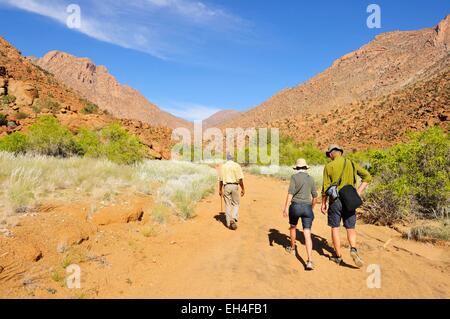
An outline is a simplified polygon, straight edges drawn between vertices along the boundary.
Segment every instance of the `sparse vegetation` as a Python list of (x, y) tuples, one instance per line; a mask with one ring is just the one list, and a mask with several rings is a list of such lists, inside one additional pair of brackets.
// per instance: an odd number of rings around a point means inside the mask
[(433, 241), (437, 240), (450, 241), (450, 221), (448, 218), (440, 221), (435, 225), (421, 225), (412, 227), (409, 232), (405, 235), (408, 239), (412, 239), (420, 241)]
[(55, 117), (46, 115), (39, 117), (37, 121), (31, 126), (26, 134), (17, 132), (0, 139), (0, 151), (4, 151), (16, 153), (28, 153), (60, 157), (83, 156), (97, 158), (106, 158), (116, 163), (123, 164), (131, 164), (142, 161), (145, 156), (145, 146), (141, 144), (138, 138), (130, 134), (117, 123), (114, 123), (97, 132), (86, 129), (81, 129), (77, 135), (73, 135), (67, 127), (61, 125)]
[(60, 270), (53, 270), (52, 272), (51, 270), (50, 276), (53, 281), (61, 286), (65, 285), (64, 284), (65, 278), (62, 272), (64, 271)]
[(26, 136), (22, 133), (18, 132), (15, 132), (11, 134), (6, 136), (1, 139), (0, 140), (0, 151), (4, 151), (13, 153), (18, 154), (25, 153), (27, 148), (27, 140)]
[(165, 223), (168, 217), (169, 212), (169, 208), (165, 205), (161, 203), (156, 203), (152, 209), (152, 210), (151, 214), (154, 221), (160, 224), (161, 224)]
[(66, 157), (78, 154), (78, 147), (75, 142), (72, 134), (68, 129), (60, 124), (57, 119), (51, 116), (41, 116), (34, 124), (30, 126), (27, 136), (27, 152), (45, 155), (54, 156)]
[(1, 114), (0, 112), (0, 126), (6, 126), (8, 122), (7, 117), (5, 114)]
[(156, 225), (149, 224), (144, 227), (141, 232), (143, 236), (148, 238), (153, 237), (155, 237), (157, 234), (157, 230), (155, 226)]
[(3, 106), (8, 106), (10, 104), (15, 102), (16, 101), (16, 97), (11, 95), (5, 95), (0, 98), (0, 105)]
[(450, 140), (448, 134), (438, 127), (433, 127), (424, 132), (411, 134), (409, 143), (400, 144), (386, 150), (371, 151), (361, 157), (368, 158), (370, 170), (376, 177), (373, 185), (368, 192), (365, 207), (365, 213), (361, 216), (366, 222), (384, 225), (392, 225), (401, 221), (411, 221), (417, 219), (434, 219), (439, 220), (445, 218), (450, 206)]
[(38, 104), (32, 106), (32, 111), (36, 114), (41, 113), (42, 110), (40, 105)]
[(89, 102), (82, 108), (81, 112), (84, 114), (92, 114), (97, 113), (99, 109), (97, 105)]
[(116, 163), (123, 164), (130, 164), (141, 161), (145, 155), (145, 149), (144, 145), (140, 143), (139, 139), (135, 136), (130, 134), (117, 123), (114, 123), (101, 130), (100, 135), (100, 139), (102, 144), (101, 155)]
[(54, 114), (58, 113), (61, 109), (61, 104), (53, 99), (53, 98), (50, 97), (44, 100), (39, 100), (36, 104), (34, 108), (34, 109), (39, 110), (39, 112), (45, 109)]
[(19, 120), (25, 119), (29, 117), (30, 116), (26, 113), (22, 112), (17, 112), (16, 115), (16, 119)]
[(183, 218), (189, 218), (193, 216), (193, 208), (195, 203), (211, 192), (214, 188), (216, 180), (216, 174), (215, 170), (206, 166), (184, 162), (160, 161), (146, 161), (142, 163), (133, 165), (120, 165), (104, 159), (98, 159), (74, 157), (65, 159), (45, 156), (31, 155), (17, 155), (0, 151), (0, 213), (13, 214), (24, 207), (32, 208), (47, 200), (64, 198), (68, 200), (84, 199), (88, 198), (98, 205), (105, 205), (109, 202), (114, 202), (115, 196), (125, 190), (154, 195), (156, 204), (152, 213), (154, 220), (163, 224), (171, 211)]

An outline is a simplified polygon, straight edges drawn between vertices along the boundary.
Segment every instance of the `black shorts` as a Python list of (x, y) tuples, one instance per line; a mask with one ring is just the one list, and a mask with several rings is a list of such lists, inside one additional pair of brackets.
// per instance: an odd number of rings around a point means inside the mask
[(342, 219), (345, 229), (354, 229), (356, 225), (356, 211), (346, 211), (343, 207), (342, 202), (338, 199), (332, 202), (331, 201), (328, 211), (328, 226), (333, 227), (331, 228), (336, 228), (340, 227), (341, 221)]
[(297, 226), (299, 220), (301, 217), (303, 229), (311, 229), (314, 218), (314, 214), (312, 209), (312, 205), (308, 203), (298, 203), (292, 202), (289, 208), (289, 222), (291, 226)]

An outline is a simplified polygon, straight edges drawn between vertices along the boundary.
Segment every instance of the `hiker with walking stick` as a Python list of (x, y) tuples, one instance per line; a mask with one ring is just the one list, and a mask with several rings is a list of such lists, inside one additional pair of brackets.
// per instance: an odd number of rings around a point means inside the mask
[[(245, 192), (244, 184), (243, 180), (244, 178), (241, 166), (232, 159), (234, 159), (231, 154), (227, 154), (227, 162), (222, 165), (219, 175), (219, 196), (223, 198), (225, 203), (226, 223), (227, 227), (236, 231), (239, 215), (240, 196), (244, 196)], [(242, 191), (239, 194), (239, 185)]]

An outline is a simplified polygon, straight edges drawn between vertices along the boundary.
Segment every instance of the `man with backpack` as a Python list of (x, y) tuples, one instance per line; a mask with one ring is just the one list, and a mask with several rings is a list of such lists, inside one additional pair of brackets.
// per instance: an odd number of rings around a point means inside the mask
[[(357, 266), (362, 267), (364, 262), (359, 255), (356, 245), (356, 233), (355, 229), (356, 223), (356, 208), (360, 206), (362, 202), (360, 197), (372, 179), (368, 171), (343, 156), (344, 151), (342, 147), (332, 144), (329, 147), (325, 155), (332, 160), (324, 167), (322, 194), (322, 205), (321, 210), (323, 214), (328, 214), (328, 224), (331, 228), (331, 232), (333, 244), (335, 251), (335, 255), (329, 258), (339, 265), (343, 262), (341, 251), (340, 238), (339, 234), (341, 221), (342, 220), (347, 232), (347, 236), (350, 246), (350, 254)], [(357, 190), (356, 188), (356, 176), (361, 177), (362, 181)]]

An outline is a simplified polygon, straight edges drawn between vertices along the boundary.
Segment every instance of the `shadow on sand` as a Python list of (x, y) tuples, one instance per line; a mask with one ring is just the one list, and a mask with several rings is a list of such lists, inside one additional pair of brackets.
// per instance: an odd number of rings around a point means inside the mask
[[(333, 257), (334, 249), (329, 246), (326, 239), (318, 235), (312, 234), (313, 250), (317, 252), (321, 256), (323, 256), (329, 259), (332, 255)], [(268, 234), (269, 244), (270, 246), (274, 246), (274, 243), (283, 247), (284, 248), (290, 245), (290, 237), (276, 229), (270, 229)], [(304, 248), (305, 242), (304, 235), (302, 231), (298, 230), (296, 235), (297, 239), (302, 245)], [(297, 259), (301, 262), (304, 267), (306, 267), (306, 263), (304, 259), (298, 254), (298, 246), (295, 251)], [(359, 269), (356, 267), (348, 264), (342, 261), (341, 266), (353, 269)]]
[(227, 228), (228, 228), (226, 222), (226, 216), (224, 212), (221, 212), (214, 216), (214, 218), (215, 220), (221, 223)]

